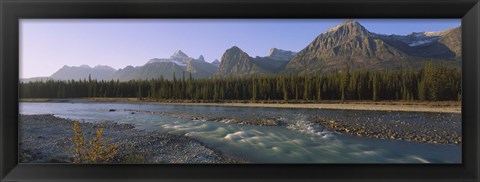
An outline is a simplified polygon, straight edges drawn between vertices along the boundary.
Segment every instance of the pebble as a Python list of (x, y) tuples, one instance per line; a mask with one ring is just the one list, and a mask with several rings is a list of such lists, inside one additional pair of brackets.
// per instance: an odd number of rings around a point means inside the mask
[[(119, 124), (109, 121), (98, 123), (94, 123), (80, 122), (80, 129), (86, 133), (87, 138), (94, 138), (96, 128), (103, 128), (103, 138), (108, 140), (110, 144), (120, 143), (120, 151), (114, 161), (109, 161), (106, 163), (123, 163), (129, 153), (134, 153), (138, 155), (143, 156), (144, 160), (136, 162), (143, 163), (158, 163), (159, 161), (163, 163), (242, 163), (249, 162), (240, 157), (227, 154), (206, 145), (199, 141), (189, 137), (163, 133), (156, 131), (150, 132), (134, 129), (134, 126), (129, 124)], [(71, 140), (73, 133), (72, 129), (74, 121), (56, 117), (52, 115), (19, 115), (19, 137), (20, 161), (24, 163), (42, 163), (46, 162), (55, 163), (69, 163), (73, 162), (73, 150), (74, 146)], [(201, 154), (206, 157), (200, 160), (197, 156)], [(38, 142), (40, 138), (43, 142)]]
[(461, 122), (444, 121), (443, 117), (439, 116), (439, 121), (434, 123), (430, 122), (412, 122), (396, 120), (380, 119), (376, 119), (367, 117), (366, 120), (356, 119), (348, 121), (344, 120), (334, 120), (321, 116), (315, 116), (310, 119), (320, 124), (324, 127), (339, 132), (358, 136), (382, 139), (400, 140), (437, 144), (461, 144)]

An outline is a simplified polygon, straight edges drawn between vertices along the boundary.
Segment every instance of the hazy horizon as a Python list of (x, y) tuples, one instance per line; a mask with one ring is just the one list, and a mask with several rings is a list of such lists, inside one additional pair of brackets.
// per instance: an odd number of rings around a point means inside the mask
[[(266, 56), (271, 48), (275, 48), (297, 52), (304, 48), (317, 36), (332, 26), (342, 23), (345, 19), (312, 20), (308, 19), (295, 20), (291, 19), (287, 20), (262, 19), (250, 20), (235, 19), (231, 20), (158, 19), (154, 20), (78, 20), (21, 19), (20, 24), (20, 78), (25, 78), (49, 76), (65, 65), (72, 66), (88, 65), (92, 67), (99, 65), (107, 65), (117, 69), (123, 68), (129, 65), (140, 66), (154, 58), (169, 58), (176, 50), (181, 50), (190, 57), (197, 58), (202, 54), (207, 62), (211, 62), (216, 59), (220, 60), (223, 53), (233, 46), (237, 46), (253, 57), (260, 56)], [(460, 26), (460, 19), (355, 19), (373, 33), (405, 35), (414, 32), (433, 31), (439, 31)]]

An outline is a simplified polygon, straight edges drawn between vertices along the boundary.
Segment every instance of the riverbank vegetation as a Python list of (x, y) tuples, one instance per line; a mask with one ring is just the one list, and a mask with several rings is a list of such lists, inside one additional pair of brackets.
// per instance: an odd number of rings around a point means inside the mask
[(74, 143), (75, 148), (74, 157), (74, 163), (101, 163), (110, 162), (114, 160), (119, 150), (120, 145), (119, 143), (115, 144), (109, 144), (109, 139), (103, 139), (103, 130), (104, 129), (100, 128), (95, 131), (95, 138), (89, 139), (85, 136), (84, 132), (80, 129), (78, 121), (74, 121), (73, 128), (74, 135), (72, 139)]
[(151, 99), (192, 100), (210, 100), (214, 101), (225, 100), (246, 100), (255, 102), (259, 100), (308, 101), (337, 100), (370, 100), (375, 101), (386, 100), (409, 101), (432, 101), (461, 100), (461, 69), (453, 68), (446, 65), (429, 62), (421, 69), (416, 71), (412, 69), (403, 69), (392, 71), (370, 71), (364, 70), (352, 71), (347, 67), (343, 70), (338, 70), (326, 75), (305, 74), (301, 75), (286, 74), (280, 75), (267, 75), (244, 77), (218, 77), (203, 79), (193, 79), (191, 75), (184, 72), (179, 76), (174, 73), (172, 81), (162, 78), (147, 80), (134, 80), (126, 82), (114, 81), (103, 81), (89, 79), (64, 81), (55, 81), (20, 83), (20, 92), (21, 98), (79, 98), (94, 97), (127, 98), (133, 97)]

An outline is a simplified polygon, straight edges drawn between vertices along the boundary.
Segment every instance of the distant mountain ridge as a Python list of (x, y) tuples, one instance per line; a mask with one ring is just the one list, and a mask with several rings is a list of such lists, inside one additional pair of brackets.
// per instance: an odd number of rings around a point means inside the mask
[(38, 77), (25, 79), (21, 79), (22, 82), (57, 80), (77, 80), (90, 79), (88, 78), (99, 80), (117, 80), (121, 81), (157, 79), (157, 78), (172, 79), (175, 72), (177, 78), (181, 78), (185, 73), (188, 78), (191, 72), (192, 78), (204, 78), (212, 76), (216, 71), (218, 66), (213, 63), (206, 62), (204, 57), (201, 54), (198, 59), (191, 58), (185, 53), (178, 49), (170, 58), (155, 58), (151, 59), (145, 64), (141, 66), (128, 66), (122, 69), (116, 70), (108, 66), (99, 65), (94, 67), (93, 68), (87, 65), (73, 66), (68, 66), (66, 65), (49, 77)]
[(214, 76), (239, 76), (260, 75), (294, 73), (321, 74), (329, 73), (335, 70), (342, 70), (347, 67), (352, 70), (360, 69), (373, 70), (394, 70), (402, 68), (409, 68), (418, 69), (427, 61), (432, 61), (436, 63), (443, 63), (460, 67), (461, 63), (461, 26), (437, 32), (416, 32), (406, 35), (389, 35), (373, 33), (368, 30), (357, 21), (349, 19), (322, 32), (304, 48), (298, 52), (289, 51), (271, 47), (266, 57), (252, 57), (237, 46), (233, 46), (225, 51), (220, 60), (215, 60), (211, 63), (206, 62), (202, 54), (196, 59), (179, 50), (174, 53), (168, 58), (152, 58), (144, 65), (134, 67), (130, 66), (117, 70), (107, 66), (99, 66), (92, 68), (88, 66), (71, 67), (65, 66), (50, 77), (33, 78), (29, 80), (46, 80), (50, 79), (59, 80), (84, 79), (90, 76), (95, 79), (104, 80), (110, 79), (123, 81), (158, 78), (173, 79), (173, 73), (178, 78), (190, 74), (195, 78), (206, 78)]
[(155, 78), (173, 79), (174, 72), (177, 78), (182, 78), (184, 73), (188, 76), (192, 75), (193, 78), (204, 78), (209, 77), (214, 74), (217, 68), (216, 66), (212, 64), (205, 61), (203, 55), (200, 55), (198, 59), (191, 58), (185, 53), (178, 49), (170, 58), (156, 58), (152, 59), (142, 66), (132, 67), (134, 66), (128, 66), (123, 69), (118, 70), (112, 77), (112, 79), (117, 80), (123, 81), (145, 79), (157, 79)]
[(101, 80), (110, 79), (113, 74), (114, 74), (116, 70), (112, 67), (99, 65), (94, 67), (93, 68), (87, 65), (75, 66), (66, 66), (66, 65), (50, 76), (51, 79), (56, 80), (75, 80), (88, 79), (89, 77)]

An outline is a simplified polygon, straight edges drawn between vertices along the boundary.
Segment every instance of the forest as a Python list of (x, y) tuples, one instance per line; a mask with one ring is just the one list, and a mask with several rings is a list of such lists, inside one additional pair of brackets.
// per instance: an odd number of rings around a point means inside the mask
[(113, 98), (117, 97), (186, 100), (208, 100), (212, 101), (229, 100), (248, 100), (252, 101), (269, 100), (298, 101), (321, 100), (368, 100), (377, 101), (381, 100), (430, 101), (461, 100), (461, 69), (447, 66), (447, 65), (428, 62), (419, 70), (407, 69), (376, 71), (360, 70), (352, 71), (347, 67), (325, 75), (307, 74), (262, 75), (243, 77), (216, 77), (200, 79), (194, 79), (189, 72), (174, 73), (172, 81), (162, 78), (146, 80), (134, 80), (123, 82), (116, 80), (105, 81), (92, 79), (60, 81), (55, 80), (20, 83), (19, 89), (21, 98), (71, 98), (104, 97)]

